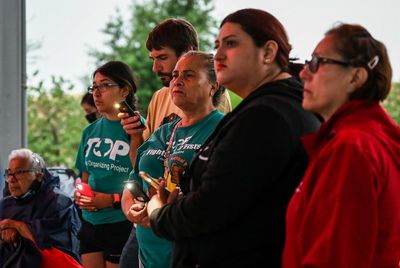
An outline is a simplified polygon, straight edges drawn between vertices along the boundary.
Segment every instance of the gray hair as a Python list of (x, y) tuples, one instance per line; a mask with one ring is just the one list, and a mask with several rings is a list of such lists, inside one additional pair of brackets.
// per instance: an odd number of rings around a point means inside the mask
[(12, 160), (17, 158), (24, 159), (28, 160), (32, 169), (37, 170), (35, 171), (43, 172), (46, 166), (44, 161), (42, 157), (28, 149), (24, 148), (20, 149), (18, 149), (11, 151), (8, 158), (9, 163)]
[[(206, 72), (208, 77), (208, 81), (213, 84), (217, 82), (216, 74), (214, 66), (214, 55), (211, 53), (209, 53), (201, 51), (196, 51), (192, 50), (183, 54), (181, 57), (197, 57), (197, 59), (201, 61), (202, 65), (202, 67)], [(224, 87), (218, 84), (218, 86), (212, 98), (213, 105), (216, 107), (218, 106), (221, 100), (221, 96), (223, 95), (225, 91)]]

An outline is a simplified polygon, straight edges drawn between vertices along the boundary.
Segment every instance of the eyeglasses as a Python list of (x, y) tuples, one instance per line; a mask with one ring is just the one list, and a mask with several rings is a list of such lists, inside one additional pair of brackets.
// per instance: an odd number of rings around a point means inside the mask
[(310, 61), (307, 61), (306, 59), (305, 63), (310, 71), (310, 72), (315, 73), (317, 72), (321, 64), (335, 64), (345, 66), (347, 67), (352, 65), (351, 64), (347, 62), (337, 60), (326, 58), (320, 57), (313, 55)]
[(4, 173), (4, 177), (6, 182), (9, 182), (9, 177), (14, 177), (15, 180), (19, 181), (23, 179), (24, 178), (22, 174), (35, 171), (35, 169), (31, 169), (19, 170), (13, 172), (12, 173), (10, 169), (6, 169)]
[(92, 94), (97, 90), (99, 90), (101, 94), (102, 93), (111, 88), (120, 85), (113, 83), (101, 83), (103, 84), (89, 86), (87, 89), (90, 94)]

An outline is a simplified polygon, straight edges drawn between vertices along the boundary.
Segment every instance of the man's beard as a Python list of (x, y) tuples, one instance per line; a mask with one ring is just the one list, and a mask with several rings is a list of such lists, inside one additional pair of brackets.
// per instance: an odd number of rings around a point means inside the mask
[(172, 74), (170, 73), (157, 72), (157, 76), (159, 77), (161, 82), (165, 87), (169, 87), (169, 84), (172, 79)]

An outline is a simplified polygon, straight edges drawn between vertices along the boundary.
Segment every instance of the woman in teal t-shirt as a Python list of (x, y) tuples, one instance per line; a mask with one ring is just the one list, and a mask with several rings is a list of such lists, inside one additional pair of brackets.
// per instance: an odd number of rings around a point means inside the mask
[(135, 101), (136, 85), (133, 78), (133, 73), (129, 66), (120, 61), (110, 61), (97, 69), (93, 74), (93, 85), (87, 89), (93, 95), (96, 107), (103, 116), (84, 129), (75, 165), (82, 173), (82, 182), (88, 183), (94, 194), (77, 190), (74, 198), (82, 210), (83, 222), (79, 235), (80, 243), (80, 253), (82, 257), (84, 267), (118, 267), (119, 260), (122, 249), (129, 235), (132, 225), (126, 218), (120, 207), (120, 194), (123, 190), (123, 183), (127, 178), (132, 169), (133, 156), (135, 152), (131, 152), (130, 148), (136, 148), (137, 139), (131, 138), (124, 130), (117, 116), (119, 111), (114, 107), (115, 103), (124, 100), (136, 110)]
[[(224, 115), (215, 109), (224, 90), (217, 84), (213, 62), (213, 55), (208, 53), (191, 51), (183, 55), (176, 64), (170, 84), (170, 92), (173, 103), (182, 110), (183, 114), (182, 118), (162, 126), (152, 134), (149, 138), (138, 150), (134, 170), (130, 173), (130, 178), (137, 181), (145, 191), (149, 193), (150, 186), (139, 177), (139, 171), (143, 171), (156, 178), (163, 177), (167, 179), (167, 185), (171, 190), (178, 185), (194, 154), (214, 130)], [(129, 219), (137, 224), (136, 234), (139, 245), (139, 258), (143, 266), (147, 268), (155, 267), (160, 268), (170, 266), (172, 246), (170, 241), (161, 239), (154, 234), (149, 226), (145, 203), (141, 205), (129, 191), (124, 191), (122, 203), (123, 210)], [(135, 241), (128, 240), (126, 247)]]

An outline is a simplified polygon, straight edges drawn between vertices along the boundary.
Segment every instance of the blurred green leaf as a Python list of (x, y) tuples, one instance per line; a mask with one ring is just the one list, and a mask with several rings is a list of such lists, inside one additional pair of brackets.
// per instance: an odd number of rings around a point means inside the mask
[(400, 125), (400, 83), (394, 83), (393, 82), (391, 91), (387, 99), (383, 102), (383, 106), (395, 121)]
[(28, 145), (31, 150), (41, 155), (45, 160), (48, 166), (59, 166), (74, 167), (75, 159), (83, 129), (87, 123), (85, 119), (83, 111), (80, 105), (80, 96), (74, 96), (68, 93), (73, 87), (70, 82), (65, 80), (61, 77), (52, 77), (52, 84), (50, 88), (45, 88), (43, 82), (39, 82), (38, 86), (28, 86)]

